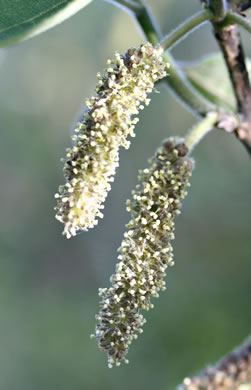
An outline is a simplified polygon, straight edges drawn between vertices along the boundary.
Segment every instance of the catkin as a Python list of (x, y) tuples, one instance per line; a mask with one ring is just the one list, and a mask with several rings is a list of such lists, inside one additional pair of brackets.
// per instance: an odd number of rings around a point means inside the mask
[(99, 294), (101, 298), (100, 305), (100, 311), (96, 318), (97, 320), (96, 333), (92, 336), (97, 338), (100, 348), (107, 352), (109, 368), (114, 364), (119, 365), (121, 361), (125, 359), (130, 344), (137, 334), (142, 332), (142, 325), (146, 322), (140, 311), (152, 308), (151, 297), (158, 297), (158, 292), (165, 289), (165, 271), (167, 267), (173, 265), (173, 251), (171, 242), (174, 238), (174, 218), (180, 213), (181, 201), (185, 197), (193, 165), (193, 161), (187, 156), (188, 150), (182, 140), (171, 138), (164, 142), (162, 147), (157, 150), (156, 154), (150, 162), (150, 167), (139, 172), (139, 179), (140, 183), (132, 193), (132, 199), (127, 202), (127, 209), (131, 214), (131, 219), (127, 226), (128, 230), (125, 234), (120, 249), (115, 273), (111, 278), (111, 287), (99, 289)]
[(162, 60), (162, 48), (154, 49), (150, 43), (146, 43), (138, 49), (133, 48), (128, 50), (123, 57), (117, 53), (115, 62), (108, 60), (105, 77), (98, 74), (98, 83), (96, 89), (96, 95), (86, 102), (88, 109), (83, 119), (78, 125), (72, 138), (75, 143), (73, 147), (67, 150), (64, 168), (65, 184), (60, 186), (58, 192), (55, 196), (57, 198), (56, 217), (60, 222), (64, 223), (64, 233), (68, 239), (81, 230), (85, 231), (97, 225), (97, 217), (102, 218), (103, 204), (111, 187), (110, 183), (114, 180), (115, 171), (118, 165), (120, 145), (128, 149), (130, 143), (127, 139), (130, 134), (133, 138), (135, 125), (138, 121), (137, 115), (151, 100), (146, 96), (153, 91), (154, 83), (166, 76), (166, 69), (168, 65)]
[(178, 386), (178, 390), (251, 390), (251, 338), (244, 345), (234, 351), (224, 358), (215, 366), (208, 367), (197, 376), (190, 378), (185, 378), (182, 385)]

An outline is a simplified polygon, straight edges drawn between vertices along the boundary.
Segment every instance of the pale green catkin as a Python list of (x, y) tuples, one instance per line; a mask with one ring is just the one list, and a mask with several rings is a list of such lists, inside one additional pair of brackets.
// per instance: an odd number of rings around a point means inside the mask
[(67, 150), (64, 168), (65, 184), (60, 186), (57, 195), (56, 218), (65, 225), (63, 233), (69, 238), (81, 230), (85, 231), (97, 225), (97, 218), (102, 216), (103, 204), (111, 187), (109, 183), (114, 180), (115, 171), (118, 165), (120, 145), (128, 149), (130, 143), (127, 139), (128, 135), (135, 136), (134, 129), (138, 120), (135, 116), (144, 108), (143, 104), (148, 105), (151, 100), (146, 96), (153, 91), (154, 83), (166, 76), (166, 69), (168, 65), (162, 60), (162, 48), (154, 49), (150, 43), (146, 43), (138, 49), (133, 48), (128, 50), (124, 56), (117, 53), (115, 62), (108, 60), (108, 66), (105, 77), (98, 74), (98, 84), (96, 88), (96, 95), (87, 101), (88, 110), (84, 116), (83, 121), (79, 123), (72, 138), (75, 142), (75, 146)]
[(180, 213), (181, 201), (185, 197), (194, 161), (187, 157), (188, 149), (182, 140), (171, 138), (164, 142), (162, 147), (158, 149), (155, 156), (150, 162), (150, 167), (139, 172), (139, 179), (140, 183), (132, 193), (132, 200), (127, 202), (127, 209), (131, 214), (132, 218), (127, 226), (128, 230), (125, 234), (120, 249), (115, 273), (111, 278), (111, 287), (99, 289), (99, 294), (101, 298), (99, 315), (96, 317), (97, 321), (96, 332), (94, 336), (99, 342), (99, 347), (108, 353), (108, 364), (110, 368), (113, 364), (119, 365), (121, 360), (125, 360), (129, 345), (138, 333), (142, 333), (142, 326), (145, 322), (144, 316), (140, 313), (141, 309), (147, 310), (153, 307), (150, 301), (150, 297), (158, 297), (158, 291), (166, 289), (164, 279), (166, 267), (173, 265), (173, 251), (171, 242), (174, 238), (174, 218)]
[(225, 358), (224, 358), (215, 366), (208, 367), (197, 376), (190, 378), (185, 378), (182, 385), (177, 390), (251, 390), (251, 338), (244, 345), (233, 352)]

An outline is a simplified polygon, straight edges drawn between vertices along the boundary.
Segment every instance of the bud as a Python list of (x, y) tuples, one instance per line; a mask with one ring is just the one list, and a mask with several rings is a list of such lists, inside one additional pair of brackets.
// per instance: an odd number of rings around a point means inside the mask
[(181, 140), (170, 138), (157, 151), (155, 156), (150, 162), (150, 167), (139, 172), (140, 183), (132, 193), (132, 200), (127, 201), (127, 209), (131, 214), (132, 218), (127, 226), (128, 230), (125, 234), (120, 248), (118, 257), (120, 261), (117, 265), (115, 274), (111, 277), (111, 287), (100, 289), (99, 294), (101, 298), (101, 310), (97, 317), (96, 336), (99, 342), (99, 347), (108, 353), (108, 364), (111, 368), (114, 362), (118, 366), (121, 360), (125, 360), (128, 348), (132, 341), (142, 329), (145, 320), (141, 313), (141, 309), (148, 310), (153, 307), (150, 300), (151, 297), (158, 297), (158, 291), (166, 289), (164, 280), (166, 268), (173, 265), (173, 251), (171, 242), (174, 238), (174, 218), (180, 213), (181, 201), (187, 195), (186, 190), (193, 165), (192, 160), (187, 157), (188, 149)]
[(165, 77), (167, 64), (162, 60), (162, 48), (155, 49), (149, 42), (137, 49), (129, 49), (123, 57), (117, 53), (115, 62), (108, 60), (108, 65), (105, 76), (98, 75), (98, 83), (96, 89), (96, 95), (87, 101), (88, 110), (84, 115), (83, 121), (79, 123), (72, 138), (76, 145), (67, 150), (64, 168), (65, 184), (60, 186), (57, 195), (56, 218), (65, 225), (63, 234), (68, 238), (75, 235), (80, 230), (88, 230), (96, 225), (98, 217), (102, 218), (103, 204), (111, 187), (110, 183), (114, 180), (114, 176), (119, 160), (119, 146), (128, 148), (130, 143), (127, 139), (128, 135), (135, 137), (134, 128), (139, 119), (135, 116), (144, 108), (143, 104), (148, 105), (150, 101), (146, 96), (153, 91), (155, 82)]

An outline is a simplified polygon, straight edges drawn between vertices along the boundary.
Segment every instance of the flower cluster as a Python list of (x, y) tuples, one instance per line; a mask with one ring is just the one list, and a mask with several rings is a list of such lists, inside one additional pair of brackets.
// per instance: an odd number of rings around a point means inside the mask
[(162, 48), (154, 49), (150, 43), (146, 43), (138, 49), (133, 48), (128, 50), (124, 56), (117, 53), (114, 61), (108, 60), (108, 66), (105, 77), (98, 74), (98, 83), (96, 89), (96, 95), (87, 101), (88, 110), (84, 115), (83, 121), (79, 123), (72, 138), (76, 145), (67, 150), (64, 168), (65, 184), (60, 186), (57, 194), (56, 219), (65, 224), (64, 233), (68, 239), (80, 230), (87, 230), (97, 224), (97, 217), (104, 216), (101, 211), (115, 173), (119, 158), (119, 147), (123, 146), (128, 149), (130, 143), (127, 139), (128, 135), (134, 136), (134, 128), (139, 118), (131, 117), (136, 115), (144, 108), (143, 104), (148, 105), (151, 100), (146, 96), (153, 90), (155, 82), (165, 77), (167, 64), (162, 60)]
[(240, 348), (232, 353), (221, 361), (219, 363), (216, 367), (209, 367), (198, 376), (191, 378), (185, 378), (183, 385), (179, 386), (179, 390), (232, 390), (236, 389), (243, 390), (251, 390), (251, 340), (250, 340)]
[(153, 307), (150, 297), (158, 297), (158, 291), (166, 289), (164, 279), (166, 267), (173, 265), (173, 250), (170, 241), (174, 239), (174, 218), (180, 213), (181, 201), (186, 196), (186, 189), (193, 165), (193, 161), (187, 157), (188, 150), (185, 144), (179, 139), (170, 138), (164, 142), (162, 147), (157, 150), (156, 154), (150, 162), (150, 167), (139, 172), (140, 183), (132, 193), (132, 200), (127, 201), (127, 209), (131, 214), (132, 218), (127, 226), (128, 230), (125, 234), (120, 248), (118, 257), (120, 261), (117, 265), (115, 274), (111, 277), (111, 287), (99, 289), (101, 310), (97, 318), (96, 334), (92, 336), (98, 339), (100, 348), (108, 353), (108, 364), (111, 368), (114, 362), (118, 366), (121, 360), (125, 360), (129, 345), (133, 339), (137, 338), (137, 334), (142, 332), (142, 326), (146, 321), (140, 312), (141, 308), (147, 310)]

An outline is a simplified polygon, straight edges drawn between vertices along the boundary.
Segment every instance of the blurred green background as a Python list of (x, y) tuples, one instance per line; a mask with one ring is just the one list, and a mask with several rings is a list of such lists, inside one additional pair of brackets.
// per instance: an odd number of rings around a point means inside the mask
[[(120, 165), (115, 182), (106, 202), (105, 217), (94, 230), (68, 240), (61, 235), (62, 225), (54, 219), (54, 194), (63, 180), (61, 158), (71, 143), (70, 136), (75, 122), (84, 106), (85, 99), (93, 94), (97, 72), (103, 70), (107, 58), (111, 58), (116, 50), (123, 52), (130, 46), (139, 45), (143, 39), (130, 16), (115, 7), (100, 0), (94, 0), (92, 4), (67, 21), (42, 35), (18, 45), (0, 51), (0, 111), (1, 125), (0, 158), (0, 216), (0, 388), (10, 390), (82, 390), (173, 389), (184, 377), (195, 373), (209, 363), (215, 362), (249, 334), (251, 319), (250, 307), (251, 211), (251, 166), (248, 154), (234, 136), (215, 131), (208, 135), (194, 153), (196, 164), (189, 193), (176, 226), (175, 256), (176, 264), (167, 274), (167, 291), (154, 301), (155, 309), (146, 314), (147, 320), (143, 334), (132, 344), (128, 356), (131, 364), (108, 370), (105, 354), (98, 350), (96, 342), (89, 338), (95, 327), (95, 315), (98, 311), (97, 288), (108, 285), (116, 263), (116, 250), (121, 241), (125, 225), (129, 217), (125, 211), (125, 202), (137, 181), (137, 170), (146, 166), (146, 161), (164, 138), (170, 135), (183, 135), (194, 122), (194, 117), (178, 103), (163, 85), (158, 88), (161, 93), (152, 95), (152, 104), (144, 110), (136, 131), (137, 135), (129, 151), (121, 151)], [(167, 32), (199, 8), (199, 0), (148, 0), (163, 32)], [(207, 25), (197, 31), (172, 51), (179, 60), (195, 60), (218, 49)], [(250, 37), (242, 33), (246, 51), (251, 56)]]

